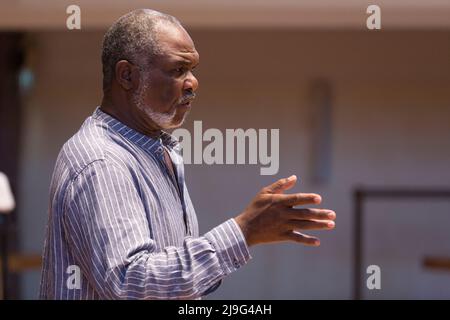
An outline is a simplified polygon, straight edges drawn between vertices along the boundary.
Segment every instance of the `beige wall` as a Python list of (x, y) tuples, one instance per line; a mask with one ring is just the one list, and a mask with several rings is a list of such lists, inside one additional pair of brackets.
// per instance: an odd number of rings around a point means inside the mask
[[(252, 248), (253, 262), (227, 279), (213, 298), (351, 298), (351, 250), (352, 222), (351, 191), (356, 185), (379, 186), (450, 186), (450, 32), (333, 32), (281, 30), (275, 31), (258, 30), (212, 31), (192, 30), (192, 34), (201, 56), (199, 97), (185, 126), (191, 129), (193, 120), (203, 120), (203, 128), (280, 128), (280, 170), (277, 176), (259, 176), (259, 166), (241, 165), (191, 165), (186, 168), (190, 190), (199, 218), (202, 232), (239, 213), (259, 188), (278, 178), (296, 173), (302, 181), (295, 190), (321, 193), (324, 197), (324, 207), (334, 208), (338, 212), (337, 230), (323, 235), (322, 247), (314, 249), (288, 244)], [(33, 33), (36, 61), (36, 87), (26, 99), (26, 113), (22, 163), (21, 224), (24, 251), (39, 251), (42, 246), (46, 216), (48, 185), (58, 150), (99, 102), (101, 77), (99, 60), (102, 32), (67, 32)], [(450, 297), (450, 274), (432, 273), (421, 269), (419, 260), (423, 254), (449, 255), (450, 237), (446, 227), (450, 222), (450, 202), (395, 202), (368, 203), (369, 216), (365, 264), (380, 264), (383, 273), (381, 293), (366, 293), (366, 297), (386, 298)], [(311, 126), (312, 111), (307, 99), (310, 80), (323, 77), (331, 81), (334, 92), (332, 146), (332, 174), (329, 184), (316, 185), (310, 180)], [(24, 285), (27, 298), (34, 297), (37, 289), (38, 274), (29, 274)]]
[[(75, 4), (79, 6), (81, 11), (81, 24), (83, 30), (107, 27), (121, 15), (137, 8), (147, 8), (150, 4), (152, 9), (168, 13), (177, 17), (186, 25), (201, 28), (227, 28), (227, 29), (272, 27), (277, 28), (296, 27), (322, 29), (346, 29), (350, 28), (360, 30), (366, 28), (367, 8), (374, 2), (366, 0), (273, 0), (217, 0), (213, 2), (206, 0), (154, 0), (150, 2), (146, 0), (130, 0), (126, 1), (114, 0), (107, 1), (107, 6), (103, 0), (79, 0), (75, 3), (71, 0), (17, 0), (0, 2), (0, 28), (5, 29), (38, 30), (62, 30), (66, 28), (67, 8), (71, 5)], [(431, 0), (427, 1), (417, 0), (377, 0), (375, 4), (380, 7), (382, 14), (382, 29), (442, 29), (449, 30), (450, 26), (450, 3), (446, 0)]]

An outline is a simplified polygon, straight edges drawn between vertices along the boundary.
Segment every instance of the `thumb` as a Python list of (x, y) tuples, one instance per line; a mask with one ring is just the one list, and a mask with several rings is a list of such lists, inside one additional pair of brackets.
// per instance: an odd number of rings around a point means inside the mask
[(291, 189), (296, 183), (297, 179), (296, 175), (289, 176), (291, 177), (281, 179), (263, 189), (264, 193), (282, 193), (286, 190)]

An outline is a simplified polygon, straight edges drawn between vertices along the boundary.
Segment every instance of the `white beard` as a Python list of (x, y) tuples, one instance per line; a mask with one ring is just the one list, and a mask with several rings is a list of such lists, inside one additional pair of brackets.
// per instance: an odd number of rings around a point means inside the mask
[(144, 101), (144, 94), (147, 90), (149, 86), (148, 77), (147, 75), (143, 75), (140, 80), (140, 85), (137, 91), (133, 96), (133, 100), (138, 109), (145, 113), (149, 119), (162, 129), (166, 129), (164, 130), (175, 128), (180, 126), (184, 123), (186, 116), (188, 112), (185, 113), (182, 120), (178, 123), (174, 123), (173, 121), (176, 115), (176, 107), (169, 114), (155, 111), (150, 105), (146, 105)]

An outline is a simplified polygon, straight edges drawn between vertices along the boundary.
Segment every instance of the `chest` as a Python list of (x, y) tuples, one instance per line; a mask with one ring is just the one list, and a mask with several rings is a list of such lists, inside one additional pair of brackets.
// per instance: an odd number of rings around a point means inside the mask
[(164, 158), (159, 158), (152, 156), (148, 156), (136, 162), (134, 167), (135, 179), (135, 183), (142, 201), (145, 210), (151, 236), (156, 242), (158, 247), (163, 248), (167, 246), (179, 246), (183, 244), (183, 240), (188, 236), (198, 236), (198, 224), (196, 214), (184, 180), (184, 174), (182, 164), (173, 164), (173, 172), (168, 168)]

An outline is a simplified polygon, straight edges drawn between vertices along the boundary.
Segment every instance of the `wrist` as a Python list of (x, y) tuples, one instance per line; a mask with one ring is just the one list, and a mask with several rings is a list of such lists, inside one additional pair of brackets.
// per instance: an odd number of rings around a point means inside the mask
[(249, 247), (253, 245), (254, 244), (251, 240), (250, 234), (248, 226), (248, 223), (245, 218), (242, 217), (242, 215), (240, 215), (234, 218), (234, 219), (236, 223), (239, 227), (241, 229), (242, 233), (243, 234), (247, 244)]

